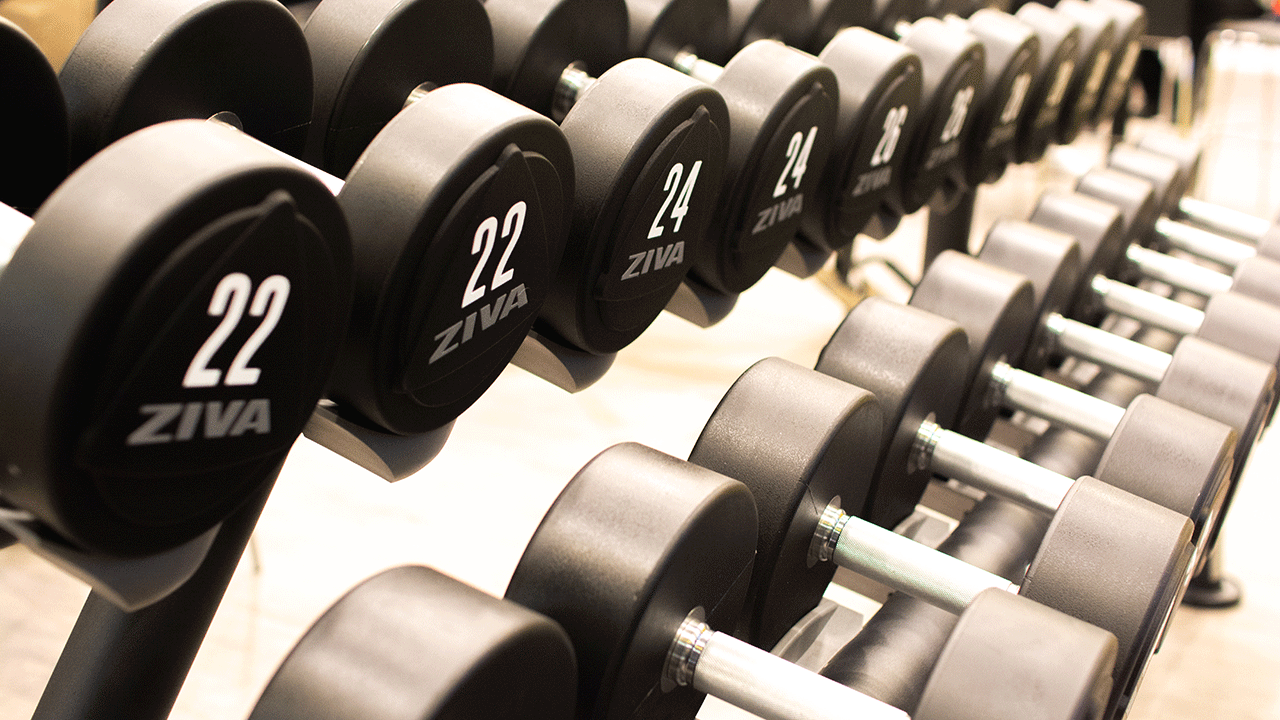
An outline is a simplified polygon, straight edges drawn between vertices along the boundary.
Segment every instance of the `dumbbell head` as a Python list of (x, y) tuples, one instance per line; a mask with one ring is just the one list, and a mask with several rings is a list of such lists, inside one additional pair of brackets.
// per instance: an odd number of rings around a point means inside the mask
[[(1143, 240), (1153, 227), (1160, 208), (1160, 199), (1156, 188), (1151, 182), (1127, 172), (1108, 168), (1095, 168), (1083, 175), (1076, 184), (1076, 192), (1114, 205), (1122, 213), (1123, 223), (1124, 245)], [(1115, 266), (1103, 266), (1104, 273)]]
[(0, 374), (8, 411), (3, 414), (3, 494), (82, 548), (116, 554), (143, 554), (174, 546), (207, 531), (272, 479), (325, 388), (350, 306), (351, 250), (346, 225), (332, 195), (313, 178), (282, 161), (276, 153), (234, 131), (199, 121), (148, 128), (117, 142), (82, 166), (45, 202), (0, 279), (0, 336), (9, 358)]
[(639, 445), (624, 444), (606, 450), (581, 469), (551, 507), (534, 534), (512, 576), (505, 598), (552, 617), (563, 625), (574, 644), (579, 668), (578, 709), (579, 717), (692, 717), (704, 697), (690, 687), (664, 687), (663, 670), (676, 631), (689, 613), (699, 607), (711, 627), (735, 627), (742, 608), (756, 544), (756, 507), (749, 491), (738, 482)]
[[(801, 374), (789, 362), (772, 357), (756, 363), (734, 383), (706, 424), (689, 457), (690, 462), (737, 479), (750, 487), (759, 507), (759, 532), (755, 563), (748, 595), (753, 599), (736, 634), (768, 649), (819, 602), (836, 569), (832, 563), (816, 562), (811, 555), (813, 534), (823, 510), (834, 501), (846, 508), (862, 508), (874, 479), (871, 459), (879, 453), (883, 421), (878, 402), (870, 392), (808, 370)], [(807, 399), (802, 412), (791, 412), (800, 406), (788, 398), (799, 392)]]
[[(1039, 319), (1054, 313), (1066, 314), (1072, 306), (1081, 277), (1080, 245), (1073, 237), (1026, 221), (1002, 220), (993, 223), (976, 258), (988, 264), (1011, 270), (1027, 278), (1031, 282), (1034, 303), (1033, 316)], [(1046, 341), (1044, 324), (1036, 322), (1032, 329), (1024, 352), (1011, 363), (1035, 373), (1041, 372), (1047, 365), (1050, 357), (1050, 344)]]
[[(730, 9), (728, 31), (730, 54), (758, 40), (765, 39), (775, 39), (794, 47), (802, 47), (809, 29), (812, 25), (812, 0), (728, 0)], [(728, 61), (728, 56), (719, 59), (707, 58), (722, 64)]]
[(1168, 214), (1176, 211), (1177, 201), (1189, 191), (1190, 178), (1183, 166), (1173, 159), (1129, 144), (1119, 144), (1112, 149), (1107, 158), (1107, 167), (1125, 173), (1141, 178), (1151, 183), (1156, 202), (1156, 214)]
[(407, 566), (387, 570), (360, 583), (325, 612), (290, 651), (255, 704), (250, 720), (322, 717), (349, 720), (441, 720), (470, 717), (513, 720), (534, 715), (552, 720), (573, 718), (576, 672), (573, 649), (563, 630), (547, 618), (511, 602), (502, 601), (428, 568)]
[(1063, 99), (1056, 140), (1063, 145), (1072, 142), (1093, 116), (1098, 104), (1115, 45), (1117, 29), (1115, 19), (1091, 3), (1083, 0), (1062, 0), (1054, 6), (1055, 10), (1079, 25), (1081, 33), (1081, 52)]
[(1069, 316), (1092, 320), (1101, 314), (1101, 310), (1088, 291), (1088, 283), (1090, 279), (1116, 266), (1128, 245), (1123, 214), (1115, 205), (1078, 192), (1069, 193), (1047, 192), (1042, 194), (1029, 219), (1032, 223), (1072, 236), (1079, 245), (1082, 268), (1075, 294)]
[(804, 34), (804, 40), (795, 46), (816, 55), (820, 53), (839, 32), (848, 28), (871, 28), (873, 23), (873, 2), (846, 2), (839, 0), (813, 0), (810, 4), (811, 10), (809, 26)]
[(697, 54), (703, 59), (726, 58), (732, 55), (728, 37), (729, 0), (627, 0), (626, 4), (629, 15), (629, 38), (628, 49), (630, 55), (650, 57), (661, 63), (669, 65), (675, 61), (678, 54), (691, 48), (696, 48)]
[[(959, 413), (969, 360), (967, 340), (958, 325), (924, 311), (904, 312), (900, 305), (869, 297), (850, 312), (824, 348), (815, 367), (821, 372), (872, 391), (883, 409), (885, 433), (864, 508), (845, 507), (852, 513), (885, 527), (892, 527), (912, 513), (933, 473), (913, 461), (918, 426), (927, 419), (949, 428)], [(881, 330), (887, 322), (898, 323), (896, 333), (886, 333)]]
[(875, 213), (902, 171), (904, 152), (919, 112), (922, 72), (919, 56), (904, 45), (862, 28), (844, 29), (821, 50), (820, 59), (835, 71), (839, 79), (839, 109), (832, 151), (819, 192), (806, 199), (800, 215), (799, 235), (813, 246), (835, 250), (849, 245)]
[(315, 96), (303, 159), (334, 174), (345, 176), (376, 133), (401, 111), (414, 89), (464, 82), (487, 86), (493, 69), (493, 41), (488, 19), (480, 0), (447, 0), (429, 3), (407, 3), (396, 0), (326, 0), (318, 5), (305, 24), (305, 35), (314, 65)]
[(32, 213), (66, 175), (68, 162), (68, 120), (66, 107), (56, 73), (43, 53), (31, 38), (8, 19), (0, 17), (0, 56), (7, 70), (0, 77), (0, 95), (14, 99), (14, 107), (21, 109), (5, 113), (0, 121), (0, 137), (19, 140), (7, 155), (3, 177), (0, 181), (0, 201), (27, 213)]
[(1100, 123), (1110, 120), (1128, 96), (1130, 81), (1141, 47), (1141, 40), (1147, 28), (1146, 10), (1143, 5), (1129, 0), (1100, 0), (1094, 4), (1112, 17), (1116, 23), (1115, 43), (1110, 63), (1103, 81), (1103, 88), (1091, 122)]
[(1137, 147), (1142, 149), (1174, 160), (1178, 165), (1189, 186), (1194, 182), (1199, 172), (1202, 155), (1202, 149), (1199, 143), (1168, 132), (1149, 132), (1137, 141)]
[(1040, 39), (1032, 28), (1013, 16), (996, 10), (985, 8), (973, 13), (967, 23), (968, 29), (980, 39), (985, 51), (985, 74), (980, 93), (974, 100), (974, 125), (963, 152), (964, 178), (969, 188), (997, 180), (1014, 159), (1016, 134), (1023, 116), (1034, 107), (1026, 103), (1033, 79), (1038, 75), (1040, 64)]
[(887, 37), (894, 37), (899, 24), (905, 22), (910, 23), (929, 15), (927, 0), (872, 0), (872, 22), (868, 27)]
[(1040, 71), (1035, 77), (1027, 93), (1025, 102), (1028, 110), (1022, 114), (1015, 139), (1014, 161), (1022, 163), (1038, 161), (1044, 154), (1049, 144), (1055, 141), (1058, 124), (1064, 108), (1063, 102), (1069, 84), (1081, 56), (1081, 34), (1079, 26), (1066, 17), (1040, 3), (1028, 2), (1018, 9), (1015, 16), (1033, 29), (1040, 40)]

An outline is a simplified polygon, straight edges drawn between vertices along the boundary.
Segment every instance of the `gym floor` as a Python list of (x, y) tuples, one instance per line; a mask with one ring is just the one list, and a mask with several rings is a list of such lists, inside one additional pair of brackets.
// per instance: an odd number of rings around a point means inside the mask
[[(494, 594), (502, 593), (526, 541), (566, 480), (593, 455), (616, 442), (639, 441), (680, 457), (687, 456), (702, 426), (731, 382), (755, 360), (774, 354), (811, 367), (846, 306), (818, 280), (801, 281), (773, 270), (720, 325), (704, 331), (666, 314), (620, 357), (602, 382), (571, 396), (513, 367), (461, 418), (441, 455), (414, 477), (389, 485), (311, 442), (297, 443), (172, 715), (175, 720), (243, 719), (280, 659), (315, 617), (348, 588), (382, 569), (410, 562), (431, 565)], [(1180, 609), (1132, 709), (1134, 718), (1280, 718), (1280, 564), (1275, 563), (1274, 507), (1280, 506), (1280, 488), (1270, 485), (1280, 465), (1280, 440), (1268, 433), (1257, 447), (1226, 528), (1226, 570), (1244, 586), (1244, 602), (1230, 610)], [(1280, 67), (1280, 49), (1240, 47), (1219, 58), (1202, 129), (1210, 152), (1200, 195), (1274, 217), (1280, 191), (1267, 180), (1280, 176), (1280, 162), (1274, 157), (1280, 132), (1272, 121), (1280, 78), (1256, 70)], [(0, 551), (0, 718), (29, 718), (86, 594), (85, 587), (18, 546)], [(980, 196), (980, 207), (1022, 217), (1042, 186), (1097, 158), (1097, 137), (1055, 154), (1055, 163), (1016, 170)], [(919, 218), (880, 248), (864, 242), (859, 254), (894, 254), (907, 266), (918, 265)]]

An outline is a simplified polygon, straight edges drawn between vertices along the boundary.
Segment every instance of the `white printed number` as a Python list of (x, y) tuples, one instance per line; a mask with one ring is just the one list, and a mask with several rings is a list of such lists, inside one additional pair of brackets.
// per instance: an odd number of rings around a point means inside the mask
[(788, 191), (788, 175), (794, 182), (794, 187), (799, 188), (807, 168), (807, 163), (811, 153), (817, 130), (816, 125), (811, 127), (806, 135), (800, 132), (794, 133), (789, 142), (786, 152), (787, 161), (773, 191), (773, 197), (780, 197)]
[[(247, 386), (257, 384), (262, 370), (247, 365), (276, 327), (283, 313), (290, 291), (290, 282), (285, 276), (273, 275), (263, 280), (255, 292), (250, 278), (243, 273), (229, 273), (215, 287), (207, 313), (222, 319), (194, 356), (184, 376), (182, 386), (186, 388), (214, 387), (221, 383), (227, 386)], [(263, 318), (256, 330), (252, 333), (234, 357), (224, 377), (221, 370), (209, 367), (210, 362), (244, 317), (247, 308), (249, 316)]]
[(487, 290), (495, 290), (514, 278), (514, 271), (507, 267), (514, 249), (521, 235), (527, 211), (527, 204), (523, 201), (517, 201), (507, 212), (501, 227), (501, 237), (508, 238), (508, 242), (500, 258), (491, 282), (487, 287), (478, 283), (481, 275), (490, 257), (499, 233), (499, 223), (496, 217), (491, 216), (480, 223), (473, 238), (472, 256), (480, 252), (480, 257), (471, 275), (462, 299), (461, 307), (465, 308), (469, 305), (484, 298)]
[(691, 196), (699, 174), (702, 163), (700, 159), (694, 163), (682, 188), (680, 184), (684, 169), (682, 163), (677, 163), (670, 169), (663, 187), (667, 195), (658, 213), (654, 218), (647, 236), (650, 239), (661, 237), (665, 231), (665, 227), (660, 224), (674, 198), (675, 204), (670, 213), (670, 217), (674, 222), (672, 233), (679, 232), (685, 215), (688, 213)]
[(965, 121), (970, 105), (975, 93), (975, 87), (967, 86), (958, 92), (954, 96), (950, 114), (941, 134), (940, 143), (946, 143), (958, 138)]
[(872, 168), (878, 167), (889, 162), (893, 155), (901, 135), (901, 131), (908, 114), (908, 108), (905, 104), (890, 109), (885, 118), (883, 129), (883, 134), (876, 147), (870, 162)]
[(1024, 102), (1031, 78), (1030, 73), (1023, 73), (1016, 77), (1012, 86), (1009, 98), (1002, 112), (1000, 119), (1001, 124), (1011, 123), (1018, 115)]

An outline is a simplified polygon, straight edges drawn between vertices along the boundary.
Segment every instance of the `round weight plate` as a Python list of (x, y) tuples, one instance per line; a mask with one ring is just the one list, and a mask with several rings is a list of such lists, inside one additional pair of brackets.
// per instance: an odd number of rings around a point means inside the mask
[(310, 54), (300, 26), (283, 6), (273, 0), (159, 0), (143, 3), (119, 2), (106, 6), (79, 40), (60, 73), (71, 119), (71, 155), (76, 166), (105, 145), (139, 128), (171, 119), (208, 119), (221, 112), (233, 112), (245, 132), (293, 156), (301, 152), (312, 107), (312, 70)]
[[(1135, 175), (1106, 168), (1096, 168), (1088, 172), (1079, 179), (1076, 186), (1076, 192), (1107, 202), (1120, 209), (1123, 214), (1123, 225), (1126, 244), (1135, 242), (1144, 244), (1159, 212), (1159, 198), (1156, 187), (1150, 182)], [(1107, 266), (1101, 269), (1107, 273), (1115, 266)]]
[(358, 269), (352, 325), (359, 329), (344, 346), (329, 395), (391, 433), (410, 434), (436, 429), (455, 419), (488, 388), (515, 354), (532, 325), (554, 279), (563, 252), (573, 190), (572, 162), (567, 140), (551, 120), (477, 85), (455, 84), (436, 89), (395, 117), (376, 137), (353, 170), (338, 199), (350, 222)]
[(1238, 435), (1230, 486), (1223, 510), (1225, 515), (1249, 455), (1272, 413), (1276, 396), (1274, 386), (1276, 370), (1268, 364), (1197, 337), (1182, 338), (1174, 350), (1169, 367), (1156, 392), (1156, 396), (1232, 427)]
[(1086, 476), (1077, 481), (1059, 508), (1022, 585), (1020, 594), (1114, 633), (1119, 644), (1109, 708), (1126, 708), (1172, 610), (1177, 604), (1189, 578), (1188, 566), (1192, 556), (1192, 523), (1186, 517)]
[(810, 4), (810, 25), (804, 40), (794, 46), (815, 55), (820, 54), (836, 35), (847, 28), (872, 28), (872, 3), (868, 1), (849, 2), (838, 0), (813, 0)]
[(1025, 101), (1027, 107), (1034, 110), (1023, 113), (1016, 135), (1014, 161), (1021, 163), (1034, 162), (1043, 157), (1049, 144), (1053, 141), (1063, 108), (1063, 100), (1075, 69), (1080, 60), (1081, 46), (1081, 34), (1079, 26), (1066, 17), (1043, 5), (1032, 2), (1022, 6), (1016, 13), (1017, 18), (1031, 27), (1040, 40), (1040, 71), (1032, 82)]
[[(728, 53), (731, 54), (761, 39), (775, 39), (789, 46), (800, 47), (813, 24), (810, 0), (729, 0), (730, 9), (728, 30), (729, 46)], [(726, 56), (718, 58), (706, 58), (723, 65), (730, 59)]]
[(919, 57), (906, 46), (862, 28), (844, 29), (823, 49), (819, 59), (834, 70), (839, 81), (839, 107), (832, 151), (819, 190), (806, 201), (800, 217), (799, 234), (812, 245), (834, 251), (849, 245), (877, 211), (900, 171), (905, 147), (917, 118), (920, 102), (922, 70)]
[(0, 387), (8, 405), (2, 419), (3, 493), (85, 548), (115, 554), (142, 554), (174, 546), (206, 531), (270, 481), (319, 400), (345, 329), (350, 305), (351, 250), (344, 220), (331, 193), (311, 176), (293, 168), (274, 151), (236, 131), (201, 121), (168, 123), (133, 134), (93, 157), (47, 200), (0, 281), (0, 333), (8, 360), (0, 364)]
[(885, 413), (884, 438), (866, 505), (861, 511), (848, 505), (845, 511), (891, 529), (914, 510), (932, 474), (918, 467), (913, 459), (918, 427), (927, 418), (946, 428), (955, 421), (963, 394), (964, 377), (968, 363), (968, 342), (957, 324), (928, 312), (870, 296), (852, 310), (824, 348), (815, 367), (819, 371), (873, 392)]
[(1131, 77), (1141, 48), (1141, 41), (1147, 27), (1146, 11), (1142, 5), (1126, 0), (1103, 0), (1094, 4), (1109, 15), (1116, 21), (1116, 36), (1111, 61), (1104, 77), (1101, 95), (1091, 122), (1098, 124), (1110, 120), (1128, 96)]
[(954, 321), (964, 330), (969, 342), (969, 359), (964, 380), (961, 409), (954, 426), (956, 432), (974, 438), (985, 438), (998, 416), (1001, 407), (991, 397), (991, 375), (996, 362), (1015, 362), (1024, 352), (1036, 321), (1032, 286), (1026, 277), (953, 250), (946, 250), (932, 261), (912, 294), (910, 305)]
[(902, 42), (918, 53), (923, 65), (920, 122), (915, 124), (907, 145), (897, 183), (885, 197), (886, 203), (894, 214), (907, 215), (921, 209), (938, 190), (950, 190), (963, 186), (962, 168), (964, 160), (962, 153), (973, 125), (974, 103), (982, 88), (985, 58), (982, 44), (961, 26), (931, 18), (923, 18), (912, 25)]
[(1173, 159), (1129, 145), (1120, 144), (1115, 147), (1108, 156), (1107, 167), (1142, 178), (1152, 184), (1156, 200), (1156, 214), (1175, 212), (1178, 200), (1186, 193), (1189, 186), (1189, 180), (1184, 174), (1180, 165)]
[(960, 618), (938, 660), (912, 717), (921, 720), (995, 720), (1002, 719), (1071, 720), (1102, 717), (1110, 693), (1117, 648), (1115, 639), (1110, 633), (1044, 606), (995, 588), (980, 593)]
[(1280, 370), (1280, 308), (1262, 300), (1239, 293), (1228, 291), (1210, 297), (1204, 308), (1204, 318), (1196, 335), (1203, 339), (1263, 361)]
[(1014, 156), (1014, 141), (1020, 120), (1029, 106), (1025, 104), (1029, 88), (1039, 69), (1039, 39), (1030, 27), (1007, 13), (983, 8), (971, 16), (967, 27), (982, 43), (985, 49), (984, 79), (973, 110), (973, 126), (962, 154), (965, 180), (969, 187), (999, 179)]
[(1256, 256), (1242, 261), (1236, 268), (1232, 276), (1232, 291), (1261, 300), (1274, 306), (1280, 306), (1280, 262), (1266, 257)]
[(1150, 395), (1142, 394), (1130, 403), (1093, 474), (1101, 481), (1189, 517), (1196, 527), (1192, 542), (1201, 548), (1216, 524), (1228, 491), (1236, 445), (1236, 433), (1229, 426)]
[(291, 651), (268, 684), (250, 716), (250, 720), (309, 720), (319, 718), (354, 720), (457, 720), (481, 718), (503, 720), (534, 717), (567, 720), (574, 715), (576, 672), (573, 649), (564, 631), (551, 620), (511, 602), (502, 601), (425, 567), (401, 567), (382, 572), (357, 586), (324, 613)]
[(400, 112), (413, 91), (425, 82), (437, 86), (460, 82), (488, 85), (492, 71), (493, 38), (481, 0), (325, 0), (312, 12), (304, 31), (315, 65), (315, 100), (303, 159), (336, 175), (344, 177), (378, 131)]
[(635, 443), (611, 447), (592, 460), (571, 480), (543, 519), (516, 568), (505, 597), (551, 617), (565, 628), (573, 643), (579, 666), (578, 707), (582, 718), (693, 717), (704, 696), (690, 687), (665, 688), (662, 679), (665, 662), (679, 626), (692, 611), (701, 607), (711, 628), (733, 627), (739, 622), (756, 543), (756, 512), (750, 492), (741, 483)]
[(1186, 139), (1174, 134), (1165, 132), (1150, 132), (1137, 141), (1137, 146), (1144, 150), (1156, 153), (1174, 160), (1179, 163), (1182, 173), (1189, 187), (1194, 181), (1198, 173), (1202, 152), (1200, 144), (1190, 139)]
[(9, 98), (9, 111), (0, 114), (0, 135), (11, 145), (4, 162), (4, 171), (0, 176), (0, 201), (30, 215), (66, 175), (68, 168), (68, 118), (62, 91), (52, 66), (33, 40), (16, 25), (0, 16), (0, 63), (6, 70), (0, 74), (0, 97)]
[(630, 59), (610, 69), (590, 87), (560, 125), (572, 147), (577, 181), (569, 245), (542, 316), (556, 334), (590, 353), (616, 352), (639, 336), (658, 315), (681, 284), (706, 234), (723, 181), (729, 114), (721, 96), (708, 85), (647, 59)]
[(734, 383), (708, 421), (690, 455), (690, 461), (745, 483), (751, 490), (759, 511), (760, 532), (743, 623), (733, 634), (759, 647), (772, 648), (805, 614), (817, 606), (837, 567), (809, 556), (820, 515), (835, 499), (842, 507), (859, 508), (864, 505), (881, 442), (882, 413), (873, 395), (865, 390), (775, 357), (757, 362)]
[(1083, 0), (1060, 0), (1053, 9), (1079, 26), (1081, 33), (1081, 53), (1063, 99), (1056, 140), (1061, 144), (1072, 143), (1093, 115), (1098, 104), (1106, 73), (1111, 61), (1116, 32), (1116, 23), (1110, 16), (1090, 2)]
[(927, 4), (926, 0), (872, 0), (872, 24), (867, 27), (887, 37), (896, 37), (896, 31), (899, 23), (910, 23), (928, 15)]
[(724, 57), (731, 55), (728, 36), (729, 5), (727, 0), (628, 0), (626, 4), (629, 14), (630, 40), (628, 47), (630, 55), (650, 58), (670, 66), (681, 51), (691, 51), (703, 58)]
[(1023, 356), (1011, 356), (1011, 364), (1038, 374), (1047, 366), (1052, 345), (1047, 339), (1044, 318), (1053, 313), (1066, 313), (1070, 308), (1079, 283), (1081, 270), (1079, 245), (1073, 237), (1023, 221), (1013, 220), (999, 220), (992, 226), (977, 257), (981, 261), (1025, 276), (1031, 283), (1034, 298), (1033, 325)]
[(811, 56), (773, 41), (756, 41), (733, 57), (713, 86), (725, 100), (729, 113), (729, 137), (725, 176), (728, 182), (715, 205), (707, 236), (697, 247), (690, 273), (704, 283), (724, 293), (740, 293), (758, 282), (794, 239), (806, 200), (816, 194), (834, 139), (838, 90), (834, 72)]
[(1079, 245), (1081, 264), (1080, 283), (1073, 298), (1071, 316), (1087, 320), (1101, 312), (1089, 288), (1089, 282), (1095, 275), (1107, 274), (1110, 269), (1116, 267), (1128, 243), (1124, 229), (1124, 218), (1120, 210), (1110, 203), (1079, 193), (1046, 192), (1042, 195), (1030, 217), (1030, 222), (1072, 236)]
[(572, 64), (580, 62), (587, 72), (597, 75), (612, 67), (626, 57), (628, 25), (627, 9), (624, 0), (485, 0), (484, 8), (490, 19), (494, 40), (494, 89), (523, 105), (545, 114), (550, 114), (562, 73)]

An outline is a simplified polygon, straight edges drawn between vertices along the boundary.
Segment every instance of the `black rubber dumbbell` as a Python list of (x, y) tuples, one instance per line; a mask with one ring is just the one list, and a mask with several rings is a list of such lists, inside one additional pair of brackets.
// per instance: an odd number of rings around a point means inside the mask
[[(6, 359), (0, 378), (5, 404), (0, 493), (21, 511), (10, 531), (37, 546), (66, 544), (72, 558), (151, 556), (197, 540), (206, 551), (216, 527), (250, 497), (268, 488), (327, 384), (350, 310), (351, 250), (345, 221), (334, 199), (320, 183), (256, 141), (225, 128), (199, 122), (169, 123), (128, 135), (84, 163), (48, 198), (32, 220), (4, 206), (11, 243), (0, 282), (0, 334)], [(139, 587), (111, 599), (132, 608), (174, 588)], [(143, 585), (174, 580), (157, 566), (155, 579), (140, 578)]]
[(712, 217), (708, 235), (691, 260), (689, 284), (732, 296), (754, 285), (777, 260), (794, 237), (804, 205), (815, 193), (836, 139), (834, 135), (839, 94), (836, 75), (815, 57), (773, 41), (755, 41), (736, 53), (722, 66), (702, 58), (713, 57), (726, 42), (712, 33), (729, 24), (730, 6), (725, 0), (628, 0), (632, 55), (647, 57), (670, 65), (716, 87), (728, 105), (730, 129), (724, 187)]
[[(1008, 580), (969, 565), (850, 514), (884, 468), (875, 459), (898, 431), (888, 425), (884, 439), (873, 429), (880, 414), (871, 392), (773, 357), (754, 365), (730, 389), (709, 421), (689, 459), (748, 484), (760, 505), (761, 532), (748, 602), (749, 637), (767, 646), (819, 601), (836, 564), (958, 613), (978, 594), (991, 589), (1014, 590)], [(1020, 586), (1022, 595), (1108, 630), (1120, 640), (1114, 687), (1117, 697), (1131, 693), (1187, 577), (1190, 529), (1185, 517), (1084, 477), (1066, 494), (1057, 491), (1053, 524)], [(1050, 487), (1049, 474), (1018, 458), (1009, 455), (1001, 468), (1006, 480), (1019, 476), (1025, 488)], [(976, 468), (999, 451), (974, 441), (966, 442), (984, 450), (964, 449)], [(853, 314), (839, 333), (860, 322)], [(891, 406), (883, 415), (891, 421), (899, 416)], [(896, 305), (906, 316), (924, 313)], [(829, 346), (823, 357), (841, 351)], [(929, 460), (922, 456), (918, 466), (927, 468)], [(881, 487), (893, 480), (881, 476)]]
[[(902, 718), (902, 713), (712, 628), (733, 628), (741, 612), (757, 540), (755, 503), (744, 484), (637, 444), (623, 444), (602, 452), (572, 479), (544, 517), (513, 574), (506, 597), (559, 621), (573, 641), (580, 668), (578, 704), (580, 718), (693, 718), (707, 693), (762, 717), (777, 720), (829, 716), (832, 712)], [(915, 717), (947, 717), (951, 707), (975, 702), (966, 682), (975, 666), (993, 670), (986, 683), (991, 695), (979, 701), (991, 717), (1015, 717), (1018, 698), (1009, 694), (1044, 676), (1046, 656), (1014, 658), (983, 632), (1030, 632), (1045, 639), (1067, 638), (1063, 654), (1088, 660), (1065, 670), (1056, 662), (1053, 669), (1083, 680), (1073, 689), (1082, 699), (1074, 707), (1086, 709), (1104, 680), (1113, 639), (1104, 632), (1058, 614), (1052, 628), (1041, 613), (1035, 621), (1015, 621), (1018, 630), (979, 619), (988, 613), (1014, 617), (999, 591), (984, 595), (951, 640), (952, 649), (934, 671), (928, 706)]]
[[(1168, 353), (1066, 317), (1063, 310), (1071, 306), (1081, 274), (1080, 244), (1072, 237), (1020, 221), (1001, 221), (992, 227), (977, 258), (993, 265), (1014, 271), (1032, 282), (1037, 322), (1023, 356), (1011, 363), (1032, 372), (1041, 372), (1054, 354), (1065, 354), (1087, 360), (1138, 379), (1153, 387), (1156, 396), (1228, 425), (1238, 434), (1234, 473), (1238, 476), (1249, 453), (1267, 422), (1274, 400), (1275, 369), (1268, 364), (1195, 337), (1186, 336)], [(1059, 415), (1053, 419), (1062, 422), (1070, 418)], [(1042, 407), (1037, 412), (1046, 413), (1050, 408)]]
[(628, 14), (624, 0), (486, 0), (485, 7), (494, 28), (495, 88), (518, 102), (558, 120), (573, 149), (576, 181), (568, 244), (559, 273), (535, 330), (552, 342), (597, 355), (616, 352), (639, 336), (666, 306), (684, 280), (706, 236), (721, 188), (730, 131), (727, 107), (718, 92), (701, 82), (646, 58), (625, 61), (628, 36)]
[(1062, 115), (1074, 111), (1064, 104), (1069, 84), (1082, 60), (1082, 34), (1080, 24), (1040, 3), (1027, 2), (1014, 15), (1033, 29), (1040, 42), (1039, 56), (1041, 71), (1033, 79), (1025, 100), (1028, 111), (1022, 114), (1014, 141), (1014, 161), (1019, 163), (1034, 162), (1042, 158), (1050, 144), (1056, 141)]
[(0, 123), (0, 137), (22, 139), (8, 155), (4, 176), (0, 180), (0, 201), (30, 215), (67, 174), (69, 157), (67, 111), (53, 68), (33, 39), (8, 19), (0, 17), (0, 57), (4, 58), (6, 70), (0, 78), (0, 92), (5, 97), (22, 99), (21, 111), (5, 113)]
[(360, 583), (330, 607), (307, 631), (277, 669), (250, 713), (250, 720), (282, 720), (324, 717), (333, 720), (442, 720), (462, 717), (501, 720), (536, 717), (548, 720), (568, 720), (573, 717), (577, 669), (570, 640), (556, 623), (514, 603), (501, 600), (426, 567), (407, 566), (386, 570)]
[[(352, 226), (357, 277), (352, 333), (344, 343), (330, 393), (341, 417), (389, 436), (415, 435), (445, 428), (489, 387), (519, 348), (552, 286), (565, 242), (573, 185), (570, 149), (554, 123), (482, 87), (453, 81), (488, 79), (488, 56), (482, 52), (475, 60), (436, 59), (437, 47), (422, 44), (419, 33), (445, 20), (434, 13), (468, 4), (323, 2), (312, 15), (307, 32), (321, 57), (313, 78), (319, 90), (312, 101), (313, 74), (307, 35), (278, 3), (168, 0), (159, 4), (122, 0), (101, 13), (75, 47), (60, 77), (69, 94), (75, 143), (86, 148), (132, 126), (168, 117), (216, 117), (266, 135), (273, 126), (309, 128), (306, 145), (294, 149), (331, 168), (351, 167), (345, 182), (325, 174)], [(470, 11), (451, 15), (449, 29), (433, 31), (484, 48), (490, 36), (484, 11), (472, 1)], [(439, 449), (435, 444), (409, 465), (416, 469)], [(292, 105), (270, 105), (274, 96), (292, 98)], [(262, 96), (246, 92), (260, 85)]]
[(1070, 144), (1091, 121), (1100, 99), (1117, 40), (1117, 24), (1113, 17), (1092, 3), (1081, 0), (1063, 0), (1054, 5), (1053, 9), (1080, 29), (1080, 54), (1066, 88), (1058, 121), (1056, 141), (1061, 144)]

